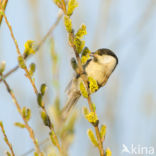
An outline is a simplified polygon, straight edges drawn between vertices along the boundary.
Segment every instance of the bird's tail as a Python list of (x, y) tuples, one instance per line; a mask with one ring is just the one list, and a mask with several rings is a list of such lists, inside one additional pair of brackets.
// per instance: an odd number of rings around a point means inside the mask
[(63, 119), (66, 119), (71, 109), (74, 107), (81, 95), (80, 90), (78, 88), (77, 82), (78, 83), (76, 79), (73, 79), (69, 84), (69, 86), (68, 84), (66, 91), (67, 89), (68, 98), (64, 107), (62, 110), (62, 115)]

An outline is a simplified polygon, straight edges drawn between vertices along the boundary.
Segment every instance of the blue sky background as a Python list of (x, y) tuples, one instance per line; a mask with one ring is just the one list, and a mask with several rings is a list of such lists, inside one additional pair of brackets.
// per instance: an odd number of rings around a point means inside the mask
[[(74, 30), (77, 30), (82, 23), (86, 24), (88, 33), (85, 38), (86, 44), (93, 52), (99, 48), (110, 48), (116, 53), (119, 59), (119, 63), (116, 69), (110, 78), (106, 86), (93, 95), (93, 100), (97, 107), (97, 112), (101, 123), (107, 124), (107, 137), (103, 147), (109, 147), (112, 151), (113, 155), (127, 155), (121, 154), (122, 144), (126, 144), (128, 147), (132, 144), (144, 146), (154, 146), (156, 151), (156, 127), (155, 123), (156, 117), (156, 82), (155, 84), (156, 76), (156, 46), (155, 42), (156, 38), (156, 3), (152, 0), (107, 0), (79, 0), (79, 6), (75, 11), (72, 17)], [(15, 0), (9, 2), (6, 10), (6, 14), (12, 27), (21, 51), (24, 51), (24, 43), (28, 40), (34, 40), (38, 43), (56, 19), (58, 10), (51, 0), (36, 0), (35, 7), (31, 6), (32, 2), (29, 0)], [(22, 130), (14, 126), (13, 122), (22, 121), (14, 105), (3, 84), (0, 82), (0, 118), (3, 122), (9, 139), (12, 143), (16, 154), (19, 156), (28, 150), (33, 147), (33, 145), (26, 130)], [(40, 141), (44, 140), (48, 135), (48, 129), (42, 127), (42, 121), (41, 121), (35, 95), (29, 82), (24, 76), (23, 70), (19, 70), (6, 79), (15, 93), (21, 106), (26, 106), (32, 108), (32, 118), (30, 123)], [(62, 19), (53, 33), (56, 50), (59, 56), (60, 77), (61, 99), (61, 104), (64, 104), (66, 97), (64, 90), (67, 84), (71, 78), (73, 73), (70, 63), (70, 59), (73, 55), (73, 51), (68, 45), (66, 32), (64, 27)], [(27, 61), (29, 65), (33, 60), (37, 65), (37, 71), (35, 74), (36, 83), (39, 89), (40, 84), (44, 82), (48, 85), (47, 102), (51, 106), (55, 93), (52, 84), (52, 78), (49, 42), (48, 39), (43, 46), (41, 51), (32, 58)], [(98, 151), (94, 149), (87, 137), (86, 131), (90, 126), (81, 113), (76, 126), (76, 134), (74, 142), (70, 149), (70, 155), (78, 155), (85, 156), (88, 154), (96, 155)], [(17, 64), (17, 53), (5, 22), (3, 20), (0, 30), (0, 61), (5, 60), (7, 64), (6, 71), (7, 71)], [(4, 155), (4, 153), (8, 148), (5, 144), (0, 131), (0, 155)], [(87, 106), (87, 102), (81, 98), (77, 107), (80, 111), (83, 105)]]

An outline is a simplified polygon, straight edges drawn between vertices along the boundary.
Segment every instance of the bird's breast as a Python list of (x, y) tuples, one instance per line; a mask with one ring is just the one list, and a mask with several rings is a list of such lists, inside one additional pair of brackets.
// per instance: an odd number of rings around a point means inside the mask
[(101, 85), (105, 82), (106, 82), (108, 78), (107, 77), (107, 72), (106, 74), (107, 69), (106, 68), (108, 67), (103, 67), (102, 65), (91, 61), (88, 65), (85, 70), (88, 76), (88, 77), (92, 77), (93, 78), (97, 81), (99, 85)]

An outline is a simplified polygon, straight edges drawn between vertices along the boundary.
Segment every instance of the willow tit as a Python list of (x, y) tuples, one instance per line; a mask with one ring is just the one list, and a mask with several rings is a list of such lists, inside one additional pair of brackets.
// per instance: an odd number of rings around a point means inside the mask
[[(99, 49), (95, 52), (91, 53), (91, 60), (90, 58), (84, 66), (83, 64), (83, 68), (88, 77), (91, 77), (96, 80), (97, 84), (98, 84), (99, 88), (103, 87), (106, 83), (109, 77), (116, 67), (118, 63), (118, 59), (116, 55), (111, 50), (107, 49)], [(79, 84), (81, 80), (81, 76), (77, 75), (73, 77), (66, 89), (68, 97), (66, 104), (62, 111), (64, 115), (65, 117), (70, 110), (77, 102), (81, 95), (80, 89), (79, 88)]]

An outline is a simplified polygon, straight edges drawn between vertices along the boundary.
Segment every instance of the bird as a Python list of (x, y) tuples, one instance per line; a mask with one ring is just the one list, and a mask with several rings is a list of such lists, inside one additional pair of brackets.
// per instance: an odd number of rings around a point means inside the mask
[[(91, 77), (95, 80), (96, 80), (98, 86), (98, 90), (104, 86), (108, 80), (110, 76), (115, 69), (118, 63), (118, 58), (112, 50), (104, 48), (100, 49), (99, 49), (94, 52), (90, 53), (90, 58), (83, 66), (84, 73), (89, 77)], [(81, 93), (79, 85), (82, 80), (80, 75), (78, 74), (76, 74), (72, 79), (68, 85), (67, 84), (66, 90), (68, 97), (65, 105), (63, 109), (62, 108), (62, 113), (65, 119), (71, 109), (77, 102), (81, 96)]]

